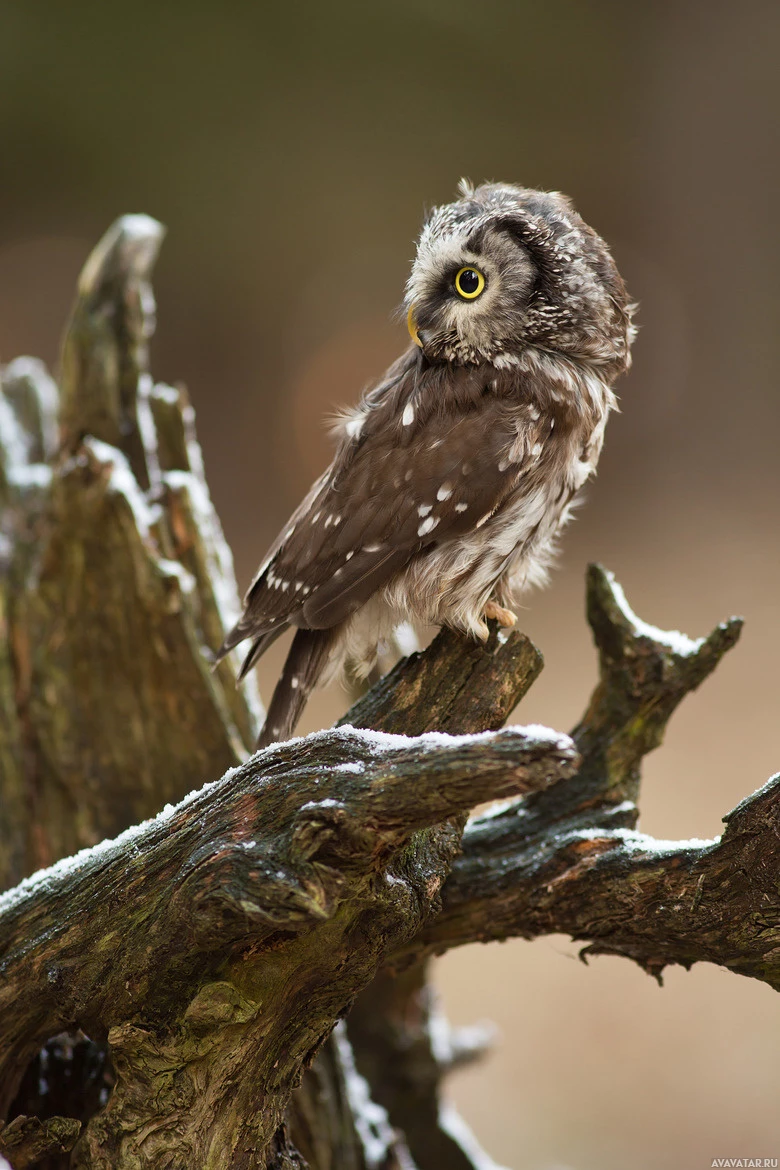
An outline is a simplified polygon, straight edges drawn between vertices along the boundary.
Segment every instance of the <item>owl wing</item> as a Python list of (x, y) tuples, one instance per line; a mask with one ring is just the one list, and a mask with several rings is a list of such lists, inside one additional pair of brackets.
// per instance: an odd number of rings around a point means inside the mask
[(485, 418), (432, 416), (410, 435), (372, 441), (370, 435), (345, 474), (324, 495), (322, 512), (333, 517), (329, 527), (318, 532), (316, 559), (325, 570), (303, 606), (303, 623), (312, 628), (331, 627), (357, 610), (415, 556), (434, 546), (471, 531), (499, 508), (516, 481), (517, 466), (502, 465), (502, 455), (511, 441), (511, 436), (488, 426), (487, 443), (484, 428)]
[(226, 649), (247, 637), (270, 638), (275, 630), (291, 625), (312, 629), (329, 629), (348, 618), (417, 554), (482, 526), (515, 490), (537, 437), (532, 423), (524, 429), (504, 395), (468, 385), (465, 393), (450, 395), (447, 401), (412, 393), (403, 381), (393, 394), (365, 404), (363, 413), (355, 416), (329, 470), (317, 481), (273, 547), (246, 596), (244, 616), (226, 641)]

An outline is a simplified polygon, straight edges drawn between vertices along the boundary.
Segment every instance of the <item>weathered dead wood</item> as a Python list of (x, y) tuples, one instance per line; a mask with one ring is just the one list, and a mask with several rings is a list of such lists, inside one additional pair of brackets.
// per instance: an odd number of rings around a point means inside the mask
[[(612, 576), (595, 565), (589, 570), (587, 611), (600, 656), (600, 680), (581, 722), (571, 733), (583, 758), (575, 778), (470, 821), (443, 893), (443, 911), (391, 962), (401, 973), (382, 972), (356, 1004), (348, 1024), (359, 1062), (376, 1096), (405, 1134), (420, 1168), (428, 1170), (447, 1158), (453, 1166), (473, 1167), (468, 1153), (454, 1153), (446, 1126), (440, 1123), (439, 1086), (447, 1070), (434, 1051), (446, 1038), (446, 1024), (436, 1017), (435, 996), (425, 980), (424, 956), (468, 942), (561, 932), (561, 925), (576, 938), (591, 939), (604, 918), (603, 936), (614, 942), (616, 919), (660, 942), (654, 922), (638, 893), (635, 869), (626, 865), (626, 841), (645, 843), (650, 871), (656, 873), (664, 850), (645, 837), (628, 831), (636, 824), (640, 759), (661, 742), (666, 723), (684, 695), (699, 685), (737, 639), (742, 624), (736, 618), (695, 643), (681, 634), (668, 634), (642, 622), (633, 613)], [(620, 898), (614, 885), (602, 886), (593, 865), (594, 856), (611, 845), (613, 858), (628, 894)], [(450, 726), (460, 731), (473, 730), (470, 710), (454, 707)], [(511, 711), (498, 703), (495, 716), (499, 726)], [(741, 927), (740, 908), (736, 899), (728, 912)], [(485, 676), (477, 693), (497, 693)], [(572, 862), (581, 864), (582, 884), (575, 883)], [(415, 728), (413, 708), (403, 712)], [(615, 858), (616, 833), (623, 852)], [(477, 726), (485, 711), (475, 711)], [(376, 706), (376, 696), (364, 702)]]
[[(490, 1164), (440, 1107), (440, 1078), (467, 1053), (437, 1014), (425, 967), (430, 954), (472, 941), (564, 931), (589, 944), (585, 952), (620, 952), (657, 975), (668, 962), (714, 961), (777, 986), (778, 779), (737, 807), (719, 842), (659, 843), (635, 832), (640, 759), (657, 744), (676, 705), (709, 674), (740, 633), (735, 619), (698, 642), (642, 624), (606, 572), (590, 570), (587, 612), (599, 650), (601, 679), (572, 741), (540, 728), (499, 730), (542, 666), (538, 652), (522, 635), (493, 632), (485, 649), (447, 633), (398, 666), (352, 709), (343, 728), (256, 755), (182, 803), (185, 793), (244, 760), (256, 730), (260, 704), (236, 690), (230, 661), (211, 672), (211, 655), (237, 606), (230, 557), (211, 506), (187, 397), (150, 379), (146, 349), (154, 318), (149, 275), (162, 230), (147, 217), (127, 217), (112, 228), (86, 265), (64, 350), (61, 393), (39, 364), (24, 358), (3, 369), (0, 417), (0, 879), (9, 885), (44, 863), (116, 833), (170, 805), (160, 816), (0, 897), (0, 1091), (7, 1106), (39, 1044), (65, 1028), (28, 1070), (14, 1109), (40, 1116), (14, 1117), (0, 1134), (0, 1149), (21, 1166), (75, 1145), (71, 1165), (84, 1167), (233, 1166), (305, 1170), (470, 1170)], [(97, 1072), (75, 1103), (55, 1074), (92, 1062)], [(354, 728), (388, 732), (492, 733), (475, 738), (393, 739)], [(467, 824), (466, 813), (478, 801), (528, 793)], [(49, 1060), (52, 1090), (36, 1098), (36, 1069)]]
[(0, 1170), (9, 1164), (5, 1159), (10, 1159), (14, 1170), (25, 1170), (40, 1163), (42, 1159), (48, 1159), (59, 1154), (67, 1154), (72, 1148), (79, 1134), (80, 1124), (77, 1119), (57, 1117), (41, 1121), (33, 1117), (19, 1116), (6, 1125), (0, 1124)]
[(161, 226), (143, 215), (120, 219), (87, 260), (64, 344), (61, 395), (39, 362), (21, 358), (3, 370), (0, 400), (0, 504), (2, 519), (0, 594), (0, 760), (3, 800), (0, 828), (0, 889), (15, 883), (31, 871), (138, 822), (244, 758), (255, 737), (261, 712), (255, 689), (236, 690), (234, 665), (228, 661), (212, 673), (210, 656), (239, 607), (231, 559), (208, 493), (190, 407), (182, 393), (152, 383), (147, 364), (147, 343), (153, 327), (154, 301), (148, 278), (162, 234)]
[(779, 972), (774, 955), (780, 922), (773, 912), (775, 876), (780, 869), (778, 782), (772, 781), (726, 816), (727, 832), (715, 842), (659, 842), (635, 831), (640, 758), (661, 742), (666, 723), (685, 694), (699, 686), (738, 639), (742, 621), (733, 619), (697, 641), (656, 629), (636, 618), (612, 576), (594, 565), (588, 576), (588, 615), (599, 650), (601, 678), (584, 717), (571, 734), (583, 758), (577, 776), (566, 784), (474, 819), (464, 834), (462, 855), (456, 860), (445, 890), (442, 914), (415, 941), (414, 947), (440, 952), (460, 943), (559, 932), (592, 942), (588, 952), (626, 953), (656, 975), (672, 962), (714, 961), (777, 986)]
[[(355, 1003), (346, 1026), (359, 1068), (371, 1087), (373, 1097), (387, 1110), (390, 1119), (403, 1133), (419, 1170), (445, 1166), (452, 1170), (488, 1170), (493, 1165), (452, 1111), (443, 1110), (440, 1100), (441, 1080), (452, 1064), (442, 1059), (442, 1040), (450, 1035), (448, 1026), (437, 1010), (434, 991), (428, 982), (428, 963), (424, 956), (400, 975), (381, 971)], [(356, 725), (390, 731), (404, 727), (415, 735), (432, 730), (466, 733), (502, 727), (543, 667), (542, 655), (526, 636), (516, 631), (508, 634), (491, 623), (491, 635), (487, 645), (467, 641), (450, 631), (442, 631), (424, 653), (403, 660), (351, 709), (346, 718)], [(437, 829), (459, 840), (466, 822), (463, 817)]]
[(537, 788), (572, 772), (575, 755), (571, 742), (553, 732), (513, 729), (471, 737), (427, 736), (411, 740), (344, 728), (267, 750), (157, 819), (29, 879), (0, 899), (0, 1110), (16, 1091), (14, 1074), (47, 1034), (79, 1027), (94, 1038), (107, 1033), (118, 1080), (107, 1108), (90, 1123), (77, 1148), (76, 1165), (123, 1165), (136, 1156), (152, 1166), (176, 1133), (206, 1166), (217, 1165), (227, 1149), (240, 1165), (239, 1150), (252, 1166), (271, 1140), (303, 1067), (387, 953), (415, 934), (437, 900), (451, 853), (435, 835), (416, 835), (407, 854), (403, 849), (415, 833), (483, 800)]
[(527, 636), (518, 631), (507, 632), (490, 621), (490, 637), (484, 645), (447, 630), (441, 631), (424, 653), (416, 653), (401, 661), (352, 707), (342, 721), (353, 726), (400, 734), (417, 735), (430, 731), (466, 734), (502, 728), (512, 712), (538, 676), (543, 666), (542, 655)]

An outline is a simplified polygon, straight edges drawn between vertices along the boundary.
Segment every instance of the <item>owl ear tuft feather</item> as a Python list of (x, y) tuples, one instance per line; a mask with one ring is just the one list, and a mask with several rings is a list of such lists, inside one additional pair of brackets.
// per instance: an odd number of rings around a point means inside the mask
[(458, 183), (457, 189), (461, 198), (466, 199), (473, 199), (476, 189), (473, 183), (467, 177), (462, 177)]

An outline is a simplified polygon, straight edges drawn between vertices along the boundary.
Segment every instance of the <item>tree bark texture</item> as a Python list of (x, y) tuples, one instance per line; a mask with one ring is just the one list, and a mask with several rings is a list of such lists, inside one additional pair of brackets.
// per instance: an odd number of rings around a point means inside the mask
[[(666, 964), (707, 960), (780, 987), (780, 781), (776, 777), (727, 815), (724, 836), (712, 842), (660, 843), (636, 831), (641, 759), (657, 746), (675, 706), (707, 677), (740, 634), (736, 618), (696, 641), (651, 627), (635, 616), (610, 573), (592, 566), (587, 583), (588, 617), (599, 653), (600, 680), (572, 736), (539, 727), (503, 726), (543, 665), (526, 636), (493, 629), (486, 647), (443, 631), (424, 652), (401, 661), (354, 705), (339, 727), (250, 754), (263, 711), (253, 685), (238, 691), (231, 659), (212, 669), (213, 655), (238, 606), (231, 562), (209, 495), (186, 394), (152, 382), (146, 350), (155, 312), (149, 276), (163, 233), (156, 221), (133, 215), (117, 222), (86, 261), (65, 341), (59, 385), (31, 358), (4, 367), (0, 400), (0, 705), (0, 1091), (0, 1152), (14, 1167), (149, 1168), (233, 1167), (314, 1170), (475, 1170), (493, 1165), (440, 1097), (443, 1076), (482, 1053), (490, 1038), (465, 1029), (454, 1033), (439, 1015), (428, 979), (429, 957), (463, 943), (564, 932), (586, 944), (582, 954), (622, 953), (659, 978)], [(473, 806), (498, 799), (504, 803), (468, 821)]]

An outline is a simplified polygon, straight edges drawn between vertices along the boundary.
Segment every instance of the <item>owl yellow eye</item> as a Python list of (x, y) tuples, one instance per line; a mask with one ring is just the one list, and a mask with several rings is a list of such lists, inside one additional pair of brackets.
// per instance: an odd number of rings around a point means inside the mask
[(456, 273), (454, 283), (457, 293), (463, 298), (469, 300), (475, 299), (483, 292), (485, 285), (485, 278), (480, 271), (472, 267), (463, 267)]

